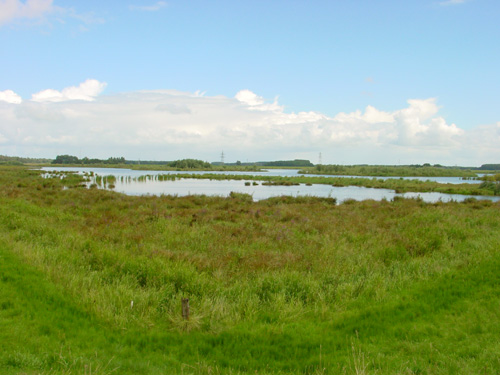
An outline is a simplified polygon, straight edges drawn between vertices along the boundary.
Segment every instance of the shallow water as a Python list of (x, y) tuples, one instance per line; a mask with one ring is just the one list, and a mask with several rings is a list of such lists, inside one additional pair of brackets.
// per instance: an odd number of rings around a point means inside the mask
[(482, 182), (475, 180), (464, 180), (460, 177), (418, 177), (378, 176), (362, 176), (340, 175), (301, 174), (298, 173), (300, 169), (271, 169), (258, 172), (252, 171), (171, 171), (159, 171), (137, 170), (117, 168), (104, 168), (82, 167), (43, 167), (42, 170), (47, 171), (65, 171), (82, 173), (86, 172), (88, 173), (92, 172), (102, 176), (109, 175), (113, 175), (117, 177), (136, 177), (149, 175), (172, 174), (205, 174), (207, 173), (214, 174), (264, 176), (297, 177), (326, 177), (361, 178), (373, 178), (385, 180), (390, 179), (418, 180), (423, 181), (432, 181), (445, 184), (447, 183), (456, 184), (468, 183), (475, 184)]
[[(452, 200), (459, 201), (472, 197), (479, 199), (486, 199), (494, 201), (500, 201), (500, 197), (484, 196), (470, 196), (453, 194), (431, 193), (410, 193), (396, 194), (393, 190), (368, 188), (355, 186), (339, 187), (332, 187), (331, 185), (315, 184), (308, 186), (301, 184), (297, 186), (261, 186), (262, 181), (256, 181), (256, 185), (245, 186), (246, 181), (238, 180), (224, 180), (192, 179), (186, 178), (173, 180), (159, 181), (155, 176), (166, 174), (187, 173), (175, 171), (140, 171), (127, 169), (103, 168), (48, 167), (43, 167), (43, 171), (53, 171), (85, 173), (93, 172), (95, 176), (105, 176), (114, 175), (116, 179), (112, 190), (129, 195), (175, 195), (179, 196), (192, 195), (205, 195), (226, 197), (232, 192), (250, 194), (255, 201), (283, 195), (292, 196), (311, 196), (336, 198), (339, 203), (348, 199), (361, 200), (371, 199), (376, 200), (386, 199), (391, 200), (395, 197), (421, 198), (427, 202), (435, 202), (440, 201), (447, 202)], [(268, 172), (208, 172), (215, 174), (285, 176), (298, 176), (297, 170), (283, 169), (273, 169)], [(471, 182), (449, 177), (439, 177), (431, 180), (446, 183), (456, 183)], [(198, 174), (209, 173), (205, 171), (192, 171), (188, 174)], [(98, 187), (106, 188), (106, 184)], [(136, 179), (143, 176), (141, 181)]]

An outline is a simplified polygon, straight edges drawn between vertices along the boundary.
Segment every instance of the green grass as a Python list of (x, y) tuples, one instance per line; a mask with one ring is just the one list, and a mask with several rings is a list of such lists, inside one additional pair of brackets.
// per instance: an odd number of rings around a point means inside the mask
[(87, 164), (54, 164), (46, 163), (44, 164), (36, 164), (35, 167), (51, 167), (55, 168), (62, 167), (91, 168), (117, 168), (137, 170), (166, 171), (200, 171), (200, 170), (209, 172), (212, 171), (252, 171), (254, 172), (269, 168), (253, 165), (246, 165), (242, 166), (236, 165), (212, 165), (189, 167), (176, 167), (165, 164), (109, 164), (105, 163)]
[(382, 176), (421, 177), (463, 177), (472, 178), (477, 177), (476, 171), (463, 168), (423, 165), (404, 165), (400, 166), (380, 165), (320, 165), (314, 167), (304, 168), (298, 173), (309, 174), (342, 175), (359, 176), (373, 176), (377, 177)]
[[(279, 197), (253, 203), (245, 194), (233, 194), (227, 198), (200, 196), (181, 197), (131, 197), (108, 191), (81, 188), (80, 177), (40, 179), (37, 172), (15, 167), (0, 167), (0, 372), (4, 374), (445, 374), (500, 373), (500, 218), (500, 205), (487, 201), (475, 201), (428, 204), (415, 200), (349, 202), (339, 205), (329, 199)], [(187, 322), (181, 317), (181, 298), (190, 298), (191, 316)]]

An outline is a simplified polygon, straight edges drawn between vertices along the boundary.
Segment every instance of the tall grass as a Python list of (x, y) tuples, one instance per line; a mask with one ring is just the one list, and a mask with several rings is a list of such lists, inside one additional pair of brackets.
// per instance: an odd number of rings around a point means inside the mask
[(458, 177), (473, 178), (477, 177), (476, 172), (469, 169), (463, 168), (423, 165), (405, 165), (399, 166), (377, 165), (322, 165), (321, 164), (308, 168), (304, 168), (298, 173), (309, 174), (342, 175), (359, 176), (392, 176), (415, 177)]
[[(8, 374), (91, 373), (150, 374), (162, 373), (195, 374), (232, 374), (441, 373), (495, 373), (500, 371), (498, 337), (500, 328), (500, 253), (500, 205), (487, 201), (426, 204), (418, 200), (367, 201), (336, 205), (333, 199), (279, 197), (253, 203), (244, 193), (225, 198), (201, 196), (179, 197), (131, 197), (103, 190), (77, 188), (82, 182), (75, 180), (72, 188), (63, 190), (64, 182), (59, 178), (40, 179), (35, 171), (0, 167), (0, 372)], [(190, 298), (191, 316), (186, 322), (181, 315), (181, 298)]]

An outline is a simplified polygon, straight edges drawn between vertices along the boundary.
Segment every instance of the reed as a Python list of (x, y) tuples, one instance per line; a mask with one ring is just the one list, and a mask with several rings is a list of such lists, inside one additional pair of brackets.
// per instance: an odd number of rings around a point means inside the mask
[[(500, 273), (500, 204), (470, 199), (465, 202), (427, 204), (417, 199), (336, 203), (334, 199), (307, 197), (278, 197), (253, 203), (250, 195), (233, 193), (230, 197), (188, 196), (131, 197), (105, 190), (76, 188), (83, 182), (76, 175), (69, 186), (60, 177), (41, 178), (39, 172), (21, 168), (0, 166), (0, 366), (1, 374), (79, 374), (84, 373), (123, 374), (258, 374), (453, 373), (500, 373), (498, 337), (500, 333)], [(189, 320), (182, 317), (182, 301), (189, 297)]]
[(304, 168), (298, 173), (307, 174), (344, 175), (351, 176), (363, 176), (384, 177), (391, 176), (414, 177), (452, 177), (475, 178), (477, 177), (476, 171), (469, 169), (463, 168), (423, 165), (408, 165), (398, 166), (376, 165), (317, 165), (313, 167)]

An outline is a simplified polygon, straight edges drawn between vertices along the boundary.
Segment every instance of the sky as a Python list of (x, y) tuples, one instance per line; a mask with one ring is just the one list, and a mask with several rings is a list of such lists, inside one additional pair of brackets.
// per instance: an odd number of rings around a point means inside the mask
[(500, 0), (226, 0), (107, 0), (0, 0), (0, 155), (52, 158), (64, 154), (94, 158), (123, 157), (135, 160), (172, 160), (190, 158), (219, 162), (223, 151), (226, 162), (301, 159), (324, 164), (431, 164), (475, 166), (500, 161)]

